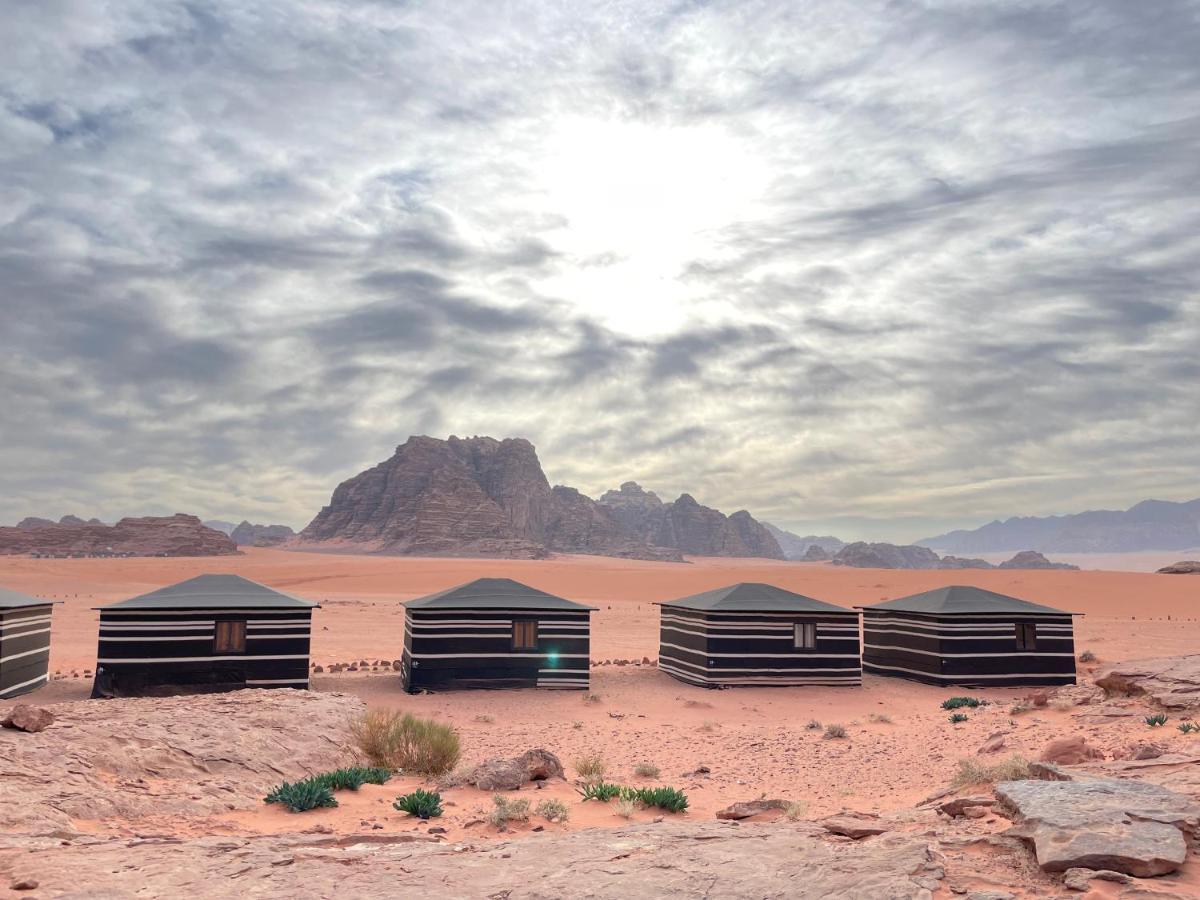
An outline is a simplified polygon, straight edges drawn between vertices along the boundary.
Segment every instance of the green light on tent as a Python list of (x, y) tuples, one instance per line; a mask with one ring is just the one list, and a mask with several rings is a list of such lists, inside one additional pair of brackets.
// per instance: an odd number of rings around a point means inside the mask
[(548, 667), (553, 668), (557, 667), (559, 659), (559, 654), (557, 650), (552, 650), (547, 653), (546, 660)]

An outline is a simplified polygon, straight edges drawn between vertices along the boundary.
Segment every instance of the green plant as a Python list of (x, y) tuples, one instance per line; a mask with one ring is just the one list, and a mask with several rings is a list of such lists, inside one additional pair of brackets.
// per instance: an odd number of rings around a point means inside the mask
[(552, 799), (548, 799), (540, 802), (536, 808), (535, 813), (551, 822), (564, 823), (569, 819), (569, 810), (566, 804), (558, 800)]
[(443, 812), (441, 804), (441, 797), (439, 793), (417, 789), (410, 793), (398, 797), (392, 805), (396, 809), (424, 820), (441, 816)]
[(1029, 762), (1021, 756), (1015, 755), (992, 765), (987, 765), (975, 759), (964, 758), (959, 760), (957, 773), (951, 784), (956, 788), (968, 785), (989, 784), (1006, 781), (1029, 780), (1034, 777)]
[(313, 779), (292, 783), (284, 782), (265, 797), (264, 803), (281, 803), (293, 812), (302, 812), (317, 808), (334, 807), (338, 805), (329, 788)]
[(592, 751), (574, 760), (574, 766), (579, 775), (587, 781), (602, 781), (608, 770), (607, 764), (603, 756), (597, 751)]
[(1096, 661), (1097, 657), (1093, 651), (1089, 650), (1085, 650), (1079, 655), (1078, 659), (1080, 662), (1087, 663)]
[(460, 758), (460, 744), (457, 732), (448, 725), (389, 710), (374, 709), (367, 712), (351, 723), (351, 732), (360, 753), (377, 767), (427, 775), (440, 775), (452, 770)]
[(600, 781), (585, 784), (583, 788), (579, 791), (584, 801), (591, 800), (597, 800), (601, 802), (606, 802), (621, 795), (623, 790), (620, 786)]
[(833, 723), (825, 726), (824, 735), (824, 739), (839, 739), (846, 738), (847, 734), (845, 727), (839, 724)]
[(529, 817), (529, 800), (519, 799), (510, 800), (499, 794), (493, 794), (493, 801), (494, 807), (488, 817), (488, 822), (503, 832), (507, 829), (508, 823), (516, 821), (523, 822), (527, 821)]
[(650, 778), (659, 778), (661, 774), (660, 768), (655, 764), (647, 762), (637, 763), (634, 769), (635, 776)]
[(1196, 733), (1200, 733), (1200, 725), (1192, 722), (1182, 722), (1177, 726), (1179, 731), (1185, 734)]
[(814, 719), (810, 719), (805, 727), (808, 730), (819, 730), (823, 727), (821, 722)]
[(1166, 714), (1159, 713), (1154, 715), (1144, 717), (1145, 724), (1151, 727), (1160, 727), (1166, 724), (1168, 717)]
[(955, 712), (949, 717), (949, 721), (953, 724), (957, 724), (963, 722), (968, 721), (968, 717), (967, 714)]
[(979, 707), (983, 703), (979, 699), (972, 697), (961, 696), (957, 697), (952, 697), (942, 702), (941, 707), (945, 710), (952, 710), (964, 707), (973, 708)]
[(344, 790), (357, 790), (365, 783), (381, 785), (387, 782), (391, 776), (391, 772), (385, 768), (373, 767), (353, 766), (347, 767), (316, 775), (311, 779), (333, 791)]
[(634, 793), (634, 799), (645, 807), (657, 807), (675, 813), (686, 811), (688, 807), (688, 800), (686, 794), (673, 787), (655, 787), (651, 788), (639, 788)]

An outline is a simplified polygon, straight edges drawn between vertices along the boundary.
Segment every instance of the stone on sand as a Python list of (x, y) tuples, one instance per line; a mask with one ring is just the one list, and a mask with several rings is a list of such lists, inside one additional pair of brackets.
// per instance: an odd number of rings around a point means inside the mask
[(866, 837), (882, 834), (890, 830), (890, 826), (875, 816), (865, 813), (845, 811), (836, 815), (824, 818), (817, 823), (831, 833), (842, 835), (857, 840)]
[(738, 802), (716, 812), (716, 818), (726, 820), (738, 820), (748, 818), (766, 812), (776, 810), (786, 810), (789, 802), (781, 799), (759, 799), (755, 800)]
[(55, 716), (50, 710), (22, 703), (15, 706), (0, 722), (2, 726), (31, 733), (42, 732), (55, 721)]
[(467, 782), (483, 790), (517, 790), (526, 783), (533, 781), (541, 781), (551, 778), (566, 778), (561, 762), (555, 754), (540, 748), (530, 750), (518, 757), (508, 759), (498, 758), (488, 760), (478, 765), (467, 778)]
[(1170, 709), (1187, 709), (1200, 708), (1200, 653), (1190, 655), (1153, 658), (1110, 664), (1099, 671), (1094, 682), (1109, 695), (1148, 696), (1163, 707)]
[(1045, 747), (1039, 757), (1039, 761), (1062, 765), (1077, 765), (1088, 761), (1105, 758), (1103, 752), (1088, 745), (1082, 735), (1076, 735), (1070, 737), (1058, 739), (1051, 742)]

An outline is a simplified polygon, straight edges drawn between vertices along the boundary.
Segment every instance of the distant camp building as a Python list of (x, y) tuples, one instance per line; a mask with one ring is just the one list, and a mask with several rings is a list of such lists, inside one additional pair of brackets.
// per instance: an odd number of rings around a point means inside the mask
[(402, 678), (406, 691), (482, 688), (538, 687), (542, 688), (585, 689), (589, 688), (590, 634), (590, 607), (558, 597), (509, 579), (487, 577), (406, 603)]
[(34, 690), (47, 682), (50, 641), (52, 602), (0, 588), (0, 699), (11, 698)]
[(1076, 683), (1072, 613), (971, 586), (951, 586), (863, 607), (864, 669), (869, 673), (901, 677), (937, 684), (953, 684), (974, 686), (1057, 685)]
[(745, 685), (780, 686), (805, 685), (858, 686), (862, 681), (858, 612), (762, 583), (742, 583), (660, 604), (660, 630), (659, 669), (681, 680), (706, 687)]
[(213, 692), (243, 688), (308, 688), (312, 610), (319, 604), (297, 599), (241, 577), (228, 574), (206, 574), (139, 596), (100, 608), (98, 661), (92, 697), (126, 696)]

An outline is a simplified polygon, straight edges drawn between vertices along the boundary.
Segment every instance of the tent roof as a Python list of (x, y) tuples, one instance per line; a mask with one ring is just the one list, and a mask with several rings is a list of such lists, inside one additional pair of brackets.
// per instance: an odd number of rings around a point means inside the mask
[(991, 613), (1071, 615), (1065, 611), (972, 586), (952, 585), (872, 605), (857, 607), (866, 610), (891, 611), (949, 615)]
[(851, 610), (764, 583), (739, 583), (710, 591), (674, 600), (664, 601), (660, 605), (706, 611), (789, 612), (816, 612), (858, 615)]
[(407, 602), (405, 606), (410, 609), (470, 609), (493, 610), (505, 609), (530, 610), (591, 610), (596, 609), (536, 589), (511, 579), (503, 578), (482, 578)]
[(205, 574), (138, 596), (97, 608), (106, 610), (119, 609), (214, 609), (231, 608), (266, 609), (315, 608), (320, 604), (292, 597), (240, 576), (231, 574)]
[(0, 587), (0, 611), (8, 609), (16, 609), (37, 606), (51, 605), (56, 601), (41, 599), (6, 589)]

